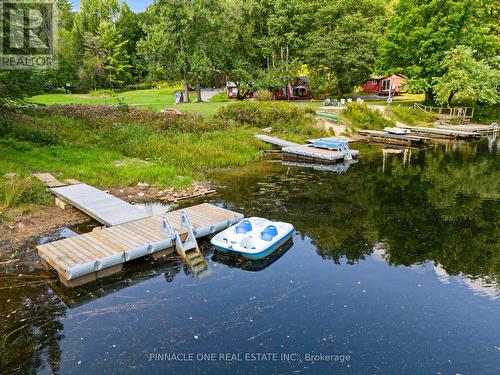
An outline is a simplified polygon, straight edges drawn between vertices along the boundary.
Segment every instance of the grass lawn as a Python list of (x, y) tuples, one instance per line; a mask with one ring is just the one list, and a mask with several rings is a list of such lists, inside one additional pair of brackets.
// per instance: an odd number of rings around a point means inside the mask
[[(182, 111), (200, 113), (208, 117), (213, 116), (219, 108), (235, 102), (233, 101), (223, 102), (216, 100), (207, 102), (199, 103), (192, 102), (175, 105), (174, 92), (170, 89), (149, 89), (147, 90), (136, 90), (118, 93), (117, 97), (122, 99), (126, 104), (133, 105), (142, 108), (146, 108), (154, 110), (161, 110), (167, 108), (174, 108)], [(73, 94), (44, 94), (35, 96), (28, 100), (33, 103), (46, 105), (57, 104), (107, 104), (114, 105), (118, 104), (117, 98), (109, 95)], [(318, 107), (322, 105), (320, 100), (313, 102), (290, 102), (290, 104), (300, 107)], [(193, 102), (197, 96), (194, 92), (190, 94), (190, 98)]]

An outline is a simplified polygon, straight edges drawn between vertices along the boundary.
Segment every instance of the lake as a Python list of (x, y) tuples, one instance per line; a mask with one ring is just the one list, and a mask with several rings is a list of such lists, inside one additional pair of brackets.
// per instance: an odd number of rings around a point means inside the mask
[[(57, 276), (40, 268), (33, 248), (23, 254), (19, 262), (2, 264), (0, 294), (1, 373), (121, 374), (125, 373), (146, 374), (174, 373), (179, 374), (322, 374), (326, 373), (381, 374), (500, 374), (500, 177), (498, 144), (492, 139), (474, 143), (437, 145), (431, 148), (401, 152), (376, 146), (359, 145), (361, 156), (359, 162), (341, 167), (337, 172), (285, 165), (275, 160), (258, 161), (242, 168), (213, 173), (212, 178), (220, 193), (204, 200), (249, 215), (293, 223), (296, 231), (291, 242), (265, 260), (252, 262), (214, 251), (207, 240), (201, 243), (210, 269), (205, 278), (194, 278), (179, 257), (171, 256), (162, 261), (142, 260), (128, 264), (120, 274), (88, 286), (69, 290), (58, 284)], [(62, 236), (89, 230), (90, 225), (61, 231)]]

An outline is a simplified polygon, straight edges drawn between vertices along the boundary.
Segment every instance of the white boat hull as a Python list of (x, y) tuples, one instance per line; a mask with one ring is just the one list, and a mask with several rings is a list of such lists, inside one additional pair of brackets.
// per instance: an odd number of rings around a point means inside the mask
[(288, 223), (270, 221), (266, 219), (252, 217), (243, 220), (213, 237), (211, 241), (212, 244), (218, 251), (238, 253), (247, 258), (252, 259), (261, 259), (267, 256), (280, 247), (291, 237), (294, 231), (294, 226)]

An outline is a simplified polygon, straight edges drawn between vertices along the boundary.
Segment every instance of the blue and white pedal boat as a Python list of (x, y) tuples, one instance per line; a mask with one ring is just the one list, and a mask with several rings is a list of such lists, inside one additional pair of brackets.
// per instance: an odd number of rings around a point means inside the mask
[(214, 236), (211, 241), (212, 244), (218, 251), (238, 253), (247, 258), (256, 260), (261, 259), (267, 256), (287, 242), (293, 234), (294, 228), (292, 224), (281, 222), (276, 222), (261, 218), (255, 217), (251, 217), (243, 220)]

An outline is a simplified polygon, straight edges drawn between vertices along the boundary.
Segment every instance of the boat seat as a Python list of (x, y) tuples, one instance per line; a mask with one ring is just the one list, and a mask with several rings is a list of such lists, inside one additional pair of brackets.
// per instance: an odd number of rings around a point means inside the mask
[(268, 225), (261, 233), (261, 239), (265, 241), (271, 241), (278, 233), (277, 228), (273, 225)]
[(252, 231), (252, 225), (250, 221), (246, 219), (243, 219), (235, 228), (235, 230), (237, 234), (245, 234), (251, 231)]

